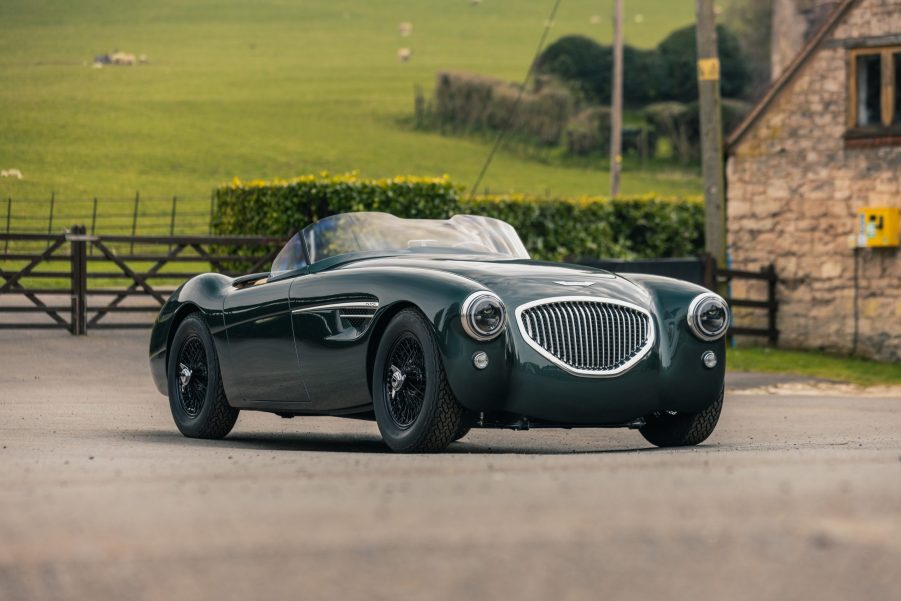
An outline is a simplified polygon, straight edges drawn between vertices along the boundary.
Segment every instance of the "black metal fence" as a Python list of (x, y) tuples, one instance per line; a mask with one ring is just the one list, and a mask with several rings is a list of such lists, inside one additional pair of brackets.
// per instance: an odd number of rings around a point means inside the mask
[(778, 342), (779, 332), (777, 326), (778, 305), (777, 294), (778, 279), (774, 266), (770, 264), (759, 271), (736, 270), (719, 268), (714, 258), (708, 255), (697, 257), (669, 259), (613, 260), (579, 259), (572, 263), (604, 269), (612, 272), (641, 273), (671, 277), (689, 281), (716, 291), (724, 287), (731, 288), (728, 284), (736, 280), (746, 280), (766, 282), (766, 298), (737, 298), (728, 294), (726, 299), (731, 307), (766, 311), (767, 328), (759, 327), (732, 326), (729, 331), (729, 336), (754, 336), (767, 338), (768, 342), (774, 345)]
[[(178, 284), (199, 273), (215, 271), (228, 275), (260, 271), (272, 261), (284, 242), (281, 238), (224, 236), (159, 236), (91, 235), (85, 226), (75, 226), (60, 234), (0, 233), (0, 244), (14, 243), (14, 250), (0, 252), (0, 329), (31, 329), (62, 328), (75, 335), (83, 335), (94, 328), (148, 328), (152, 323), (148, 316), (156, 313)], [(139, 321), (125, 319), (109, 320), (109, 315), (144, 314)], [(245, 253), (248, 249), (254, 251), (249, 258)]]
[(215, 208), (215, 198), (211, 195), (209, 199), (187, 196), (144, 196), (137, 193), (132, 197), (106, 197), (74, 198), (62, 197), (52, 194), (46, 198), (31, 198), (25, 199), (10, 197), (0, 199), (0, 233), (30, 233), (45, 232), (49, 235), (59, 231), (63, 225), (74, 223), (84, 224), (88, 234), (159, 235), (174, 236), (177, 231), (211, 235), (212, 218)]

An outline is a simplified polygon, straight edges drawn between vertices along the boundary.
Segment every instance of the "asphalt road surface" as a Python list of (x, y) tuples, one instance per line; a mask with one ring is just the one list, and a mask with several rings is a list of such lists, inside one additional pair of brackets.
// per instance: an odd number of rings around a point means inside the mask
[(729, 389), (719, 428), (705, 446), (676, 450), (652, 450), (636, 432), (595, 430), (510, 432), (476, 431), (441, 455), (406, 456), (387, 453), (373, 424), (328, 418), (283, 419), (264, 414), (242, 413), (234, 432), (225, 441), (201, 442), (182, 438), (173, 427), (166, 400), (152, 387), (145, 361), (146, 333), (100, 333), (79, 339), (52, 332), (14, 333), (0, 331), (0, 599), (511, 599), (563, 601), (580, 599), (873, 600), (901, 598), (901, 399), (866, 396), (774, 395)]

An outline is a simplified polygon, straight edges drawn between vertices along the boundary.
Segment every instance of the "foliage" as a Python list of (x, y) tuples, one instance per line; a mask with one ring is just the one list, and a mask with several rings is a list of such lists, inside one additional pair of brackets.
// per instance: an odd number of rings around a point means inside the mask
[(610, 108), (603, 106), (592, 106), (581, 111), (568, 122), (565, 132), (565, 144), (568, 153), (572, 155), (586, 155), (609, 148), (610, 124)]
[[(645, 108), (645, 118), (659, 135), (669, 140), (675, 155), (685, 162), (696, 160), (700, 155), (700, 113), (698, 101), (685, 104), (677, 102), (664, 102), (650, 105)], [(750, 108), (749, 104), (743, 101), (731, 99), (722, 99), (722, 122), (724, 135), (735, 128)]]
[(750, 100), (761, 96), (771, 81), (771, 39), (773, 12), (773, 3), (769, 1), (763, 2), (759, 0), (732, 0), (727, 4), (724, 16), (724, 24), (734, 32), (742, 49), (749, 74), (749, 83), (746, 95)]
[(557, 145), (572, 111), (573, 100), (570, 93), (564, 88), (553, 86), (545, 86), (536, 91), (521, 91), (518, 87), (500, 80), (475, 74), (454, 72), (440, 72), (437, 77), (434, 105), (436, 116), (440, 125), (463, 131), (502, 130), (523, 138), (531, 139), (541, 145)]
[[(697, 52), (696, 29), (693, 25), (675, 31), (659, 44), (657, 48), (658, 65), (655, 80), (661, 93), (657, 96), (662, 100), (673, 100), (683, 102), (690, 102), (698, 99), (697, 72)], [(728, 98), (742, 98), (750, 78), (741, 47), (735, 35), (723, 25), (717, 25), (718, 50), (720, 63), (721, 96)]]
[[(642, 50), (627, 45), (624, 49), (624, 101), (627, 106), (641, 106), (650, 102), (667, 101), (691, 102), (698, 97), (696, 70), (696, 34), (694, 25), (673, 32), (653, 50)], [(611, 100), (612, 78), (612, 47), (601, 44), (586, 36), (570, 35), (558, 39), (543, 51), (536, 64), (538, 72), (558, 77), (583, 95), (587, 101), (598, 104), (609, 104)], [(742, 97), (750, 79), (742, 50), (737, 38), (729, 29), (721, 25), (717, 29), (721, 68), (722, 94), (726, 97)]]
[(901, 385), (901, 363), (883, 363), (865, 359), (831, 354), (815, 351), (795, 351), (766, 348), (732, 348), (727, 351), (727, 362), (729, 369), (739, 371), (782, 373), (794, 374), (847, 382), (862, 386), (891, 385)]
[(600, 197), (548, 198), (525, 195), (481, 195), (469, 200), (448, 177), (436, 178), (404, 177), (374, 180), (363, 179), (355, 174), (335, 176), (322, 174), (269, 182), (257, 181), (243, 183), (237, 180), (214, 191), (216, 202), (213, 231), (220, 234), (257, 234), (286, 235), (316, 220), (336, 213), (367, 210), (382, 211), (409, 218), (447, 218), (455, 214), (479, 214), (498, 218), (508, 222), (516, 228), (534, 258), (560, 261), (568, 257), (655, 257), (692, 255), (703, 249), (703, 210), (698, 198), (683, 199), (650, 195), (610, 199)]

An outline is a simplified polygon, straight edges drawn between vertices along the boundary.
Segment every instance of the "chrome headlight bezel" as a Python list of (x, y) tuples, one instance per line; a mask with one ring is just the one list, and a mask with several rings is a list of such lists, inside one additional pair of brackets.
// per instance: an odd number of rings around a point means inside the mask
[[(720, 339), (727, 333), (731, 320), (731, 313), (728, 305), (722, 297), (712, 292), (708, 292), (696, 296), (689, 305), (687, 319), (689, 327), (694, 335), (698, 338), (705, 341), (714, 341)], [(711, 332), (702, 326), (699, 313), (702, 306), (707, 302), (713, 302), (721, 306), (725, 312), (725, 319), (722, 328), (716, 332)]]
[[(486, 290), (482, 290), (474, 293), (467, 297), (463, 303), (461, 309), (461, 321), (464, 331), (471, 337), (476, 340), (484, 342), (492, 340), (496, 338), (506, 329), (507, 315), (506, 307), (501, 299), (495, 294)], [(484, 301), (492, 303), (498, 307), (501, 313), (498, 327), (492, 331), (485, 331), (476, 324), (475, 319), (475, 312), (478, 307)]]

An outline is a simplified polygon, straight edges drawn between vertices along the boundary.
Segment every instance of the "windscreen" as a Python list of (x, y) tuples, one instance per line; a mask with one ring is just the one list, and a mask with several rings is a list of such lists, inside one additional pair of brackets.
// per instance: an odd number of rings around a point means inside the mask
[(351, 253), (377, 251), (423, 253), (442, 253), (462, 255), (484, 255), (502, 258), (528, 259), (529, 255), (512, 226), (500, 220), (479, 216), (459, 215), (447, 220), (403, 219), (385, 213), (369, 212), (339, 214), (325, 218), (306, 228), (302, 232), (311, 264), (330, 257)]

